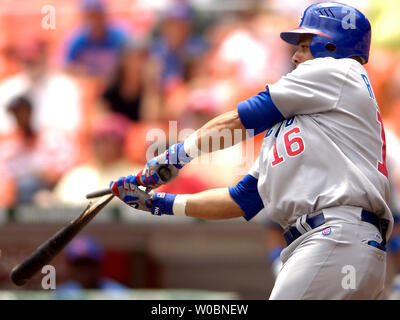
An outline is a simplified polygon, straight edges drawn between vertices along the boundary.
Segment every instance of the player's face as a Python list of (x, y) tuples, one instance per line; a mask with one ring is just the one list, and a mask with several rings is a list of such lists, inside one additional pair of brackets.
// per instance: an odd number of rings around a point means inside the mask
[(296, 69), (299, 64), (308, 60), (310, 60), (314, 59), (309, 48), (312, 37), (312, 35), (305, 34), (300, 36), (296, 51), (292, 57), (292, 62), (296, 65)]

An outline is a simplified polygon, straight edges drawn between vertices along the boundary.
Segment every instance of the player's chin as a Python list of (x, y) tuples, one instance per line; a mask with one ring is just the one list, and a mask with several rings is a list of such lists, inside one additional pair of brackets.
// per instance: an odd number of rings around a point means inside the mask
[(303, 60), (305, 61), (300, 61), (294, 62), (295, 66), (296, 69), (298, 66), (308, 60)]

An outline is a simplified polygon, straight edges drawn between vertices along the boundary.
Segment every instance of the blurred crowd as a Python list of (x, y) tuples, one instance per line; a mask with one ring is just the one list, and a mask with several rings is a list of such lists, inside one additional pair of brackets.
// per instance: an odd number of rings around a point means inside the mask
[[(56, 15), (53, 28), (43, 28), (42, 0), (20, 1), (20, 6), (28, 8), (27, 12), (12, 10), (12, 1), (2, 0), (2, 7), (8, 9), (0, 12), (0, 177), (0, 208), (9, 209), (21, 204), (28, 204), (47, 207), (56, 205), (73, 206), (85, 203), (84, 195), (91, 191), (106, 188), (111, 180), (137, 172), (146, 163), (146, 151), (155, 142), (148, 139), (150, 129), (162, 129), (168, 141), (177, 141), (179, 137), (171, 127), (170, 121), (177, 121), (177, 131), (187, 128), (196, 129), (217, 115), (236, 108), (238, 103), (263, 90), (266, 84), (274, 82), (293, 69), (290, 58), (293, 50), (280, 39), (279, 32), (297, 26), (301, 13), (307, 5), (315, 1), (305, 0), (293, 2), (272, 0), (231, 2), (237, 6), (221, 6), (228, 1), (146, 1), (100, 0), (52, 1)], [(386, 130), (388, 162), (391, 172), (394, 212), (400, 212), (400, 206), (396, 197), (400, 192), (400, 53), (397, 42), (381, 42), (379, 34), (374, 32), (374, 22), (387, 37), (387, 30), (381, 27), (382, 20), (390, 11), (377, 1), (363, 1), (362, 10), (372, 16), (373, 40), (370, 61), (366, 66), (381, 110)], [(236, 152), (229, 162), (213, 166), (198, 164), (185, 167), (175, 182), (163, 187), (163, 191), (177, 193), (194, 193), (210, 188), (235, 184), (241, 177), (235, 170), (241, 165), (240, 154)], [(254, 154), (258, 153), (262, 135), (255, 138)], [(275, 256), (274, 251), (278, 245), (274, 243), (271, 247), (271, 256)], [(159, 141), (162, 149), (169, 146), (164, 144)]]
[[(266, 84), (277, 80), (291, 69), (289, 48), (279, 39), (279, 31), (295, 24), (293, 17), (279, 14), (271, 8), (254, 3), (244, 10), (222, 12), (217, 14), (198, 10), (185, 1), (166, 1), (162, 8), (147, 7), (139, 1), (132, 1), (133, 9), (125, 5), (124, 10), (118, 10), (123, 1), (79, 0), (75, 2), (63, 2), (76, 14), (62, 15), (67, 9), (57, 3), (55, 29), (36, 30), (33, 24), (38, 24), (41, 16), (32, 16), (15, 30), (8, 28), (2, 32), (6, 36), (1, 49), (0, 89), (0, 173), (4, 182), (0, 188), (0, 207), (9, 208), (19, 204), (33, 204), (42, 206), (83, 204), (85, 193), (106, 187), (111, 180), (136, 172), (146, 161), (146, 152), (151, 144), (159, 143), (159, 152), (168, 147), (169, 142), (177, 140), (182, 129), (197, 129), (216, 115), (236, 108), (237, 103), (263, 90)], [(241, 177), (234, 170), (242, 161), (236, 153), (225, 165), (217, 164), (210, 170), (208, 163), (183, 170), (182, 176), (166, 187), (163, 191), (193, 193), (212, 187), (232, 185)], [(147, 135), (150, 129), (161, 129), (166, 135), (166, 141), (151, 141)], [(3, 22), (4, 27), (28, 17), (22, 14), (5, 16)], [(172, 130), (169, 121), (175, 121), (176, 131)], [(257, 143), (254, 152), (258, 152)]]

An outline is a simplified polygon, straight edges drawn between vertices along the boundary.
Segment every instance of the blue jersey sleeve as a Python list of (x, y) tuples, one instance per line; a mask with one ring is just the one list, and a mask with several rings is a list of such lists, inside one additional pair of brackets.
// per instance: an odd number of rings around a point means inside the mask
[(271, 127), (275, 124), (284, 120), (285, 118), (277, 108), (273, 102), (270, 95), (268, 89), (238, 104), (238, 110), (239, 116), (243, 125), (247, 130), (252, 129), (254, 130), (254, 136), (266, 130)]
[(81, 32), (75, 34), (73, 38), (71, 38), (68, 44), (68, 46), (66, 50), (65, 63), (68, 64), (72, 62), (76, 62), (77, 61), (82, 48), (84, 48), (86, 44), (85, 43), (84, 34)]
[(264, 208), (262, 200), (258, 192), (257, 186), (258, 180), (248, 173), (236, 186), (228, 188), (231, 197), (240, 207), (244, 211), (246, 220), (250, 220)]

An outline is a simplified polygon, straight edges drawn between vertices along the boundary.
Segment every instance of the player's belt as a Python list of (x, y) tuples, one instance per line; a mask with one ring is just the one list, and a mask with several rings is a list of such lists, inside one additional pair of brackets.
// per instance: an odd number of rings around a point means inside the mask
[(324, 224), (325, 222), (325, 218), (323, 213), (320, 213), (316, 215), (310, 218), (308, 218), (306, 214), (298, 218), (296, 222), (296, 226), (290, 227), (289, 230), (284, 233), (284, 237), (288, 246), (290, 244), (298, 238), (303, 234), (311, 230)]
[[(296, 220), (296, 225), (289, 228), (289, 230), (285, 232), (283, 236), (286, 241), (287, 245), (291, 244), (295, 240), (305, 233), (311, 230), (324, 224), (325, 222), (325, 218), (323, 213), (320, 213), (308, 219), (307, 215), (303, 215)], [(382, 232), (381, 220), (373, 213), (363, 209), (361, 213), (361, 220), (372, 224), (376, 226), (381, 233), (384, 239), (385, 235)]]

